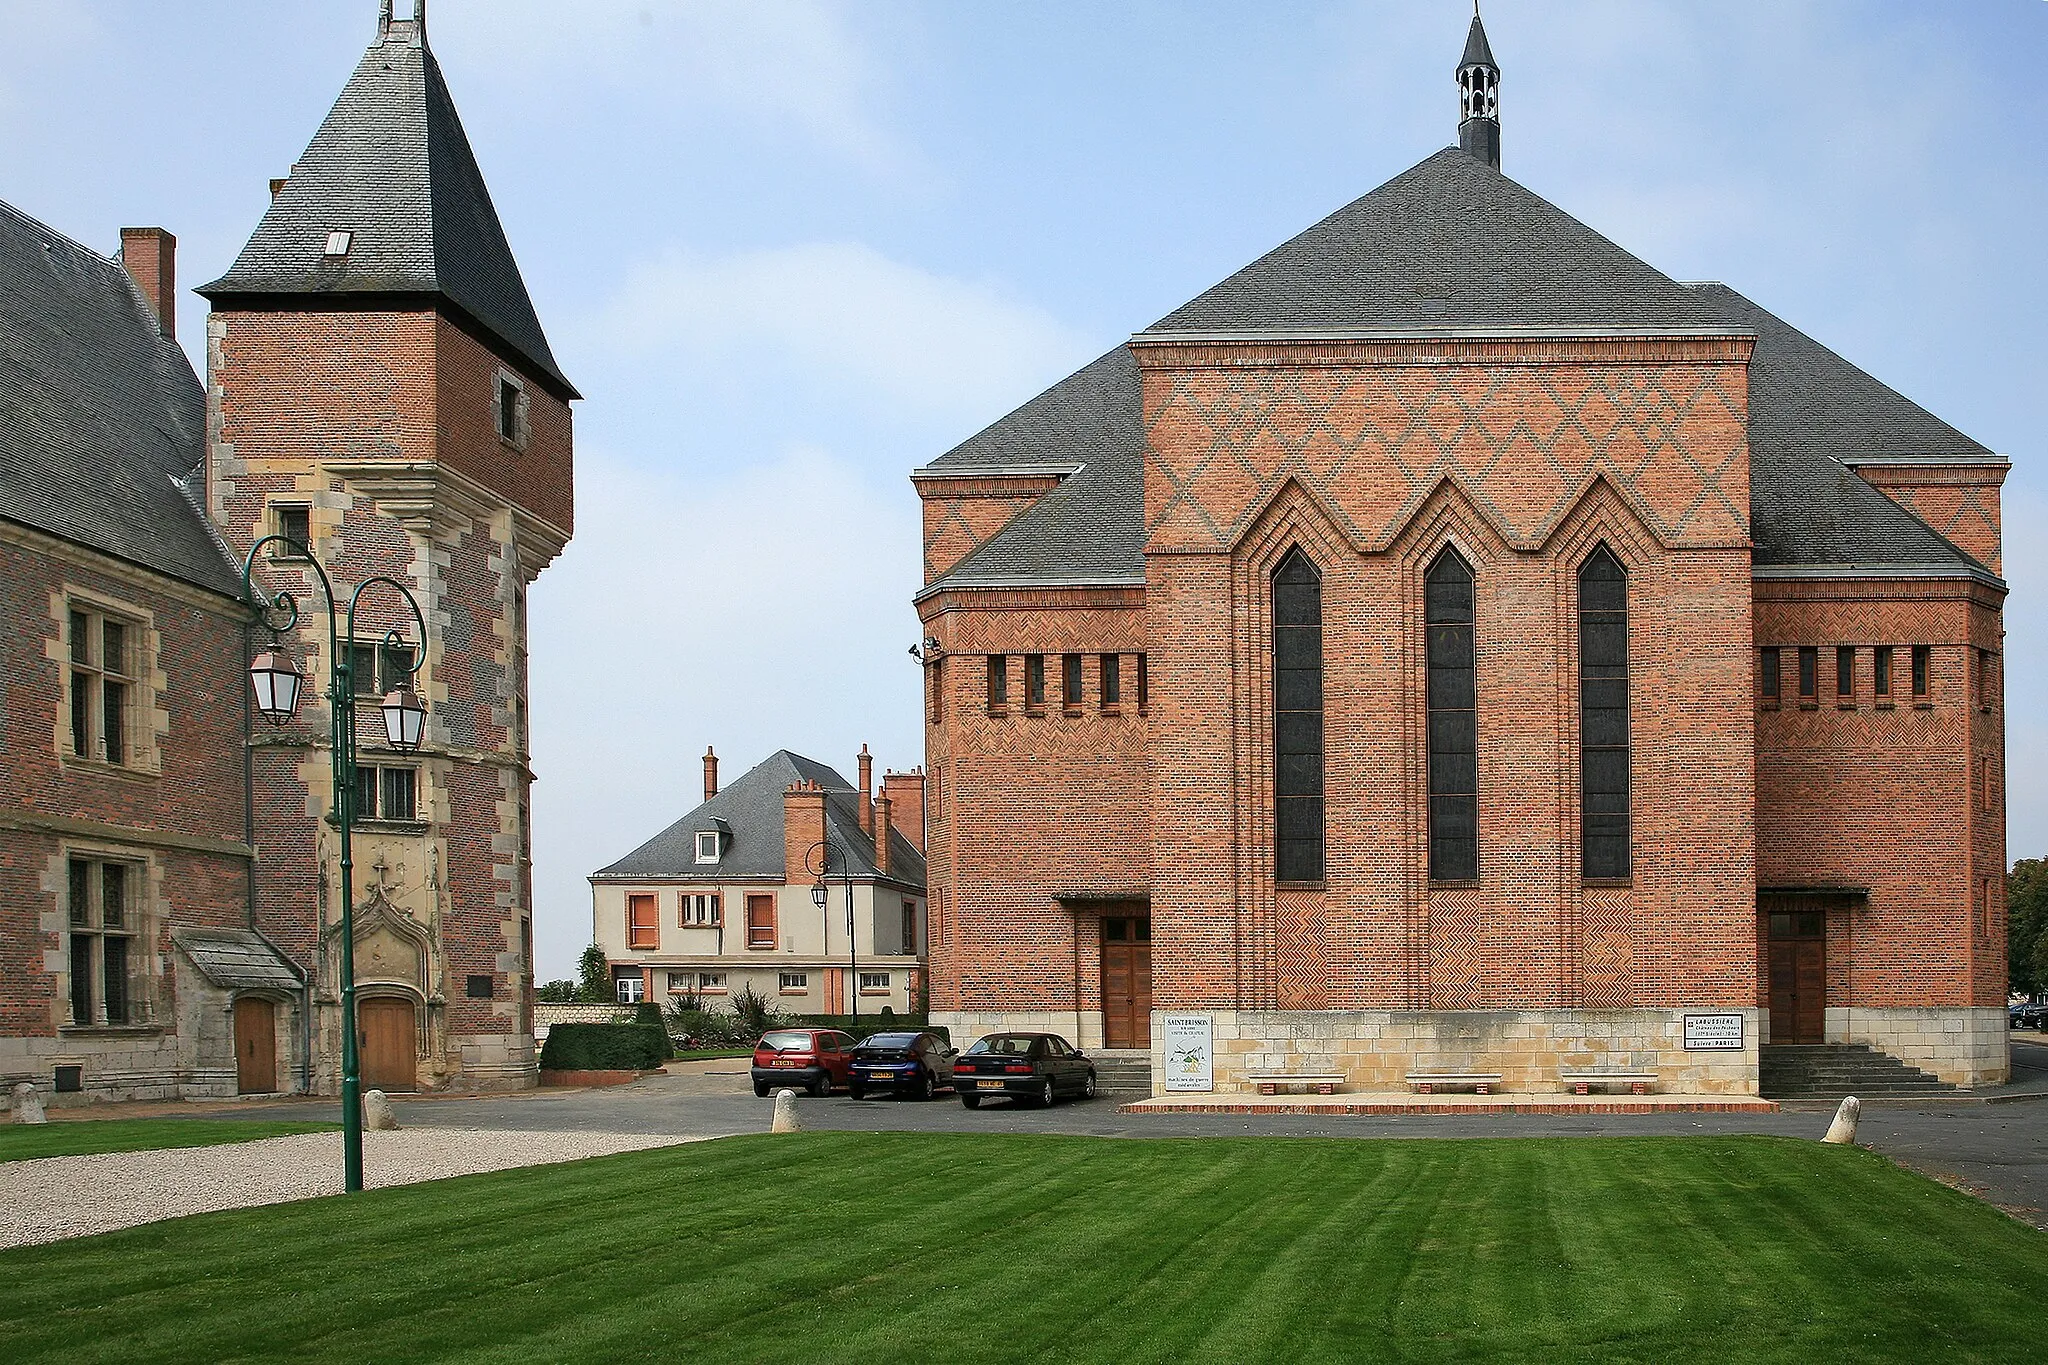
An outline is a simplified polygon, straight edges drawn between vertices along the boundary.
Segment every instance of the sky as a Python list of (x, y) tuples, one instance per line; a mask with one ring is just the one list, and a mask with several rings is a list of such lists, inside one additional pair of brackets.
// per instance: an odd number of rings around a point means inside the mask
[[(429, 34), (560, 364), (576, 384), (576, 539), (531, 591), (536, 937), (541, 977), (568, 975), (591, 930), (588, 878), (697, 804), (705, 745), (716, 745), (728, 780), (785, 746), (852, 772), (863, 742), (886, 769), (921, 763), (916, 614), (920, 515), (907, 473), (1340, 205), (1456, 140), (1454, 69), (1470, 16), (1461, 0), (1126, 3), (675, 3), (659, 0), (431, 0)], [(1503, 171), (1675, 278), (1724, 280), (2014, 462), (2005, 489), (2010, 858), (2048, 856), (2048, 544), (2041, 342), (2048, 3), (1485, 0), (1485, 23), (1502, 70)], [(0, 0), (0, 199), (111, 255), (121, 226), (162, 225), (176, 234), (184, 289), (224, 273), (374, 35), (377, 0)], [(203, 368), (204, 302), (186, 292), (178, 332)]]

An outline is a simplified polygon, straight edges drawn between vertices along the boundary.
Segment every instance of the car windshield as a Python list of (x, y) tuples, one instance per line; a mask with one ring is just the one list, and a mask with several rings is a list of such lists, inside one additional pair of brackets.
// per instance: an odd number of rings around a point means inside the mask
[(1030, 1036), (998, 1035), (977, 1040), (968, 1050), (971, 1054), (1028, 1055), (1037, 1039)]
[(861, 1045), (866, 1048), (905, 1049), (913, 1047), (920, 1035), (912, 1033), (884, 1033), (871, 1036)]
[(766, 1050), (780, 1052), (798, 1052), (812, 1050), (812, 1036), (809, 1032), (791, 1031), (774, 1031), (764, 1035), (757, 1047)]

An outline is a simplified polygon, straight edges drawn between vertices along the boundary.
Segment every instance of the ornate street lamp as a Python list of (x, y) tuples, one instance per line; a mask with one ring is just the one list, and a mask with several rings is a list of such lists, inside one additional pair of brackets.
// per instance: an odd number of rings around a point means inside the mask
[[(859, 988), (851, 859), (827, 840), (822, 840), (810, 848), (806, 855), (807, 868), (818, 878), (812, 888), (813, 904), (824, 912), (828, 903), (829, 893), (825, 879), (836, 854), (845, 890), (849, 961), (848, 999), (850, 1016), (857, 1020)], [(824, 938), (821, 944), (821, 956), (829, 956), (829, 916), (824, 916), (821, 922)]]
[(413, 613), (418, 629), (418, 647), (412, 650), (397, 629), (387, 631), (379, 654), (387, 662), (404, 659), (403, 676), (380, 703), (386, 738), (393, 749), (416, 752), (423, 735), (426, 707), (411, 685), (425, 660), (426, 630), (422, 609), (403, 583), (381, 574), (361, 581), (349, 596), (344, 623), (330, 579), (305, 545), (276, 534), (255, 541), (243, 568), (243, 594), (257, 622), (272, 633), (272, 644), (251, 661), (250, 677), (258, 711), (273, 725), (284, 725), (296, 716), (306, 680), (276, 639), (296, 626), (301, 616), (296, 596), (287, 591), (268, 596), (253, 580), (253, 571), (263, 547), (280, 542), (291, 552), (291, 562), (311, 568), (327, 602), (329, 631), (329, 699), (333, 756), (333, 808), (339, 829), (341, 889), (340, 958), (342, 1021), (342, 1102), (345, 1192), (363, 1189), (359, 1041), (357, 1035), (353, 949), (352, 828), (356, 817), (357, 783), (356, 697), (353, 652), (356, 612), (366, 590), (382, 584), (396, 591)]

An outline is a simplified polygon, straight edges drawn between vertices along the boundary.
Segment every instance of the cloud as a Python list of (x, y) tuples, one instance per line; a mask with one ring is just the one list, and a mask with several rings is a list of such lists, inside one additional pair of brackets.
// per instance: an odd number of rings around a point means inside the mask
[(824, 388), (842, 387), (889, 406), (974, 425), (992, 419), (1089, 355), (1088, 341), (1041, 309), (992, 284), (937, 275), (854, 243), (819, 243), (713, 257), (681, 249), (634, 270), (606, 308), (578, 331), (579, 344), (593, 353), (668, 367), (715, 368), (759, 384), (761, 374), (776, 374), (790, 401), (802, 403)]

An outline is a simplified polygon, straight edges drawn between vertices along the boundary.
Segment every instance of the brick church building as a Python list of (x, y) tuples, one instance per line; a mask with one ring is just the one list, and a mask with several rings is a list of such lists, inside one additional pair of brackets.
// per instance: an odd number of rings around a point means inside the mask
[(339, 1076), (339, 876), (328, 705), (329, 619), (312, 567), (275, 546), (258, 561), (258, 581), (308, 608), (281, 644), (310, 680), (297, 720), (276, 730), (251, 716), (248, 659), (271, 642), (241, 599), (241, 563), (257, 539), (279, 533), (309, 546), (342, 596), (375, 574), (406, 584), (428, 622), (417, 686), (429, 705), (425, 742), (412, 754), (386, 745), (376, 703), (421, 646), (411, 613), (393, 592), (367, 594), (350, 648), (361, 705), (355, 841), (355, 956), (365, 1087), (507, 1089), (534, 1085), (525, 592), (572, 530), (570, 384), (555, 362), (426, 38), (423, 2), (404, 18), (385, 0), (373, 43), (228, 273), (199, 290), (212, 302), (203, 385), (175, 339), (175, 239), (160, 229), (129, 229), (114, 260), (0, 204), (0, 907), (0, 1083), (112, 1098), (336, 1090)]
[(1573, 1069), (1635, 1070), (1670, 1093), (1755, 1095), (1768, 1044), (1858, 1042), (1960, 1086), (2006, 1079), (1999, 487), (2008, 462), (1727, 286), (1671, 280), (1500, 172), (1499, 71), (1476, 18), (1459, 66), (1460, 141), (1343, 207), (912, 475), (924, 507), (931, 1008), (961, 1038), (1001, 1027), (1051, 1027), (1092, 1048), (1149, 1049), (1157, 1086), (1168, 1086), (1165, 1026), (1200, 1027), (1208, 1085), (1241, 1091), (1252, 1071), (1330, 1071), (1357, 1089), (1399, 1089), (1412, 1072), (1495, 1073), (1503, 1090), (1555, 1092)]

